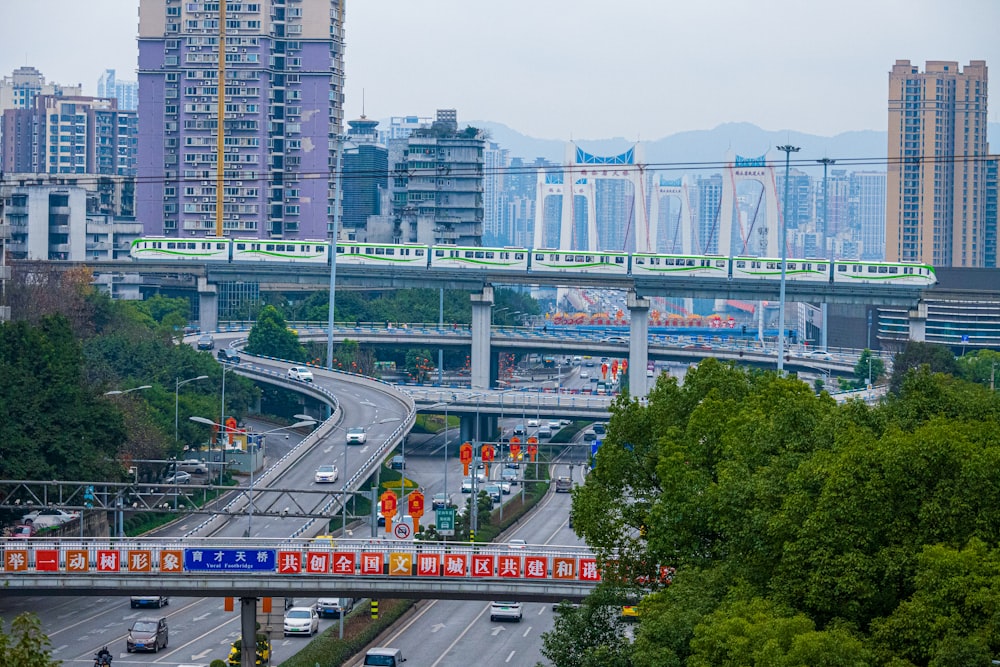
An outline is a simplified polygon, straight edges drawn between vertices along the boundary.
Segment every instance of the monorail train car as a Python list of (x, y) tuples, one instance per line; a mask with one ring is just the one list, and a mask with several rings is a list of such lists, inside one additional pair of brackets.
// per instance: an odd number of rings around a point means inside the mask
[(542, 272), (623, 275), (629, 275), (629, 254), (622, 252), (592, 251), (575, 251), (552, 249), (539, 249), (530, 251), (530, 270)]
[(729, 278), (729, 258), (721, 257), (653, 254), (649, 253), (632, 253), (631, 258), (631, 274), (638, 277), (643, 276), (660, 276), (669, 277), (682, 276), (686, 277)]
[(429, 264), (431, 268), (445, 268), (493, 270), (527, 271), (529, 267), (529, 251), (524, 248), (501, 248), (469, 247), (445, 245), (435, 245), (430, 248), (431, 256)]
[(866, 262), (842, 260), (833, 261), (832, 281), (836, 283), (875, 283), (894, 284), (910, 286), (929, 286), (936, 283), (936, 274), (933, 266), (913, 263)]
[[(750, 280), (781, 280), (781, 260), (777, 258), (687, 255), (546, 249), (470, 247), (444, 245), (392, 244), (342, 242), (337, 244), (337, 262), (349, 265), (376, 266), (395, 266), (406, 269), (442, 268), (475, 271), (505, 271), (659, 277), (668, 280), (682, 276)], [(130, 256), (137, 260), (172, 261), (293, 263), (324, 264), (330, 261), (330, 243), (322, 240), (291, 241), (255, 239), (202, 238), (186, 240), (161, 237), (142, 237), (132, 242)], [(937, 281), (934, 268), (926, 264), (787, 258), (785, 278), (790, 281), (832, 282), (844, 284), (872, 283), (917, 287), (931, 286)]]
[(133, 241), (130, 248), (130, 254), (134, 259), (168, 261), (230, 261), (230, 239), (206, 237), (188, 240), (159, 237), (143, 237)]
[(427, 246), (421, 245), (388, 244), (353, 242), (338, 242), (337, 247), (337, 263), (345, 265), (394, 266), (421, 268), (427, 268), (429, 259)]
[[(745, 257), (733, 257), (732, 262), (731, 277), (737, 279), (749, 279), (780, 280), (781, 274), (781, 258)], [(786, 262), (785, 277), (787, 281), (830, 282), (829, 260), (797, 259), (788, 258)]]
[(242, 239), (231, 240), (232, 249), (231, 256), (232, 261), (244, 261), (278, 263), (324, 264), (328, 262), (328, 242), (319, 240), (292, 241), (288, 240)]

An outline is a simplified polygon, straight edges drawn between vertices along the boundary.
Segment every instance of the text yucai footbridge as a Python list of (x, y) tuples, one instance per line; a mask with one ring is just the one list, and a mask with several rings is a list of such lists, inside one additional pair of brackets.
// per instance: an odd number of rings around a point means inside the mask
[(3, 584), (0, 595), (129, 595), (139, 591), (164, 595), (216, 597), (319, 596), (334, 590), (345, 596), (456, 599), (512, 599), (548, 602), (583, 599), (602, 578), (597, 560), (587, 547), (527, 545), (522, 548), (499, 544), (403, 541), (387, 539), (196, 539), (61, 539), (1, 540)]

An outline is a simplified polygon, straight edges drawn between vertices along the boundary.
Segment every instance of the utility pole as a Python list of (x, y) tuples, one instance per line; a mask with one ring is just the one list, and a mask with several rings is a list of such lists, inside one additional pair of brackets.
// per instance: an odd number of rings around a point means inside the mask
[(787, 220), (790, 178), (790, 153), (797, 152), (801, 149), (790, 145), (780, 145), (777, 149), (786, 153), (785, 167), (785, 176), (783, 204), (781, 214), (780, 254), (781, 264), (780, 285), (779, 292), (778, 353), (777, 370), (779, 375), (783, 374), (784, 360), (786, 275), (786, 264)]
[[(823, 165), (823, 232), (824, 254), (832, 263), (834, 259), (834, 255), (829, 238), (828, 205), (828, 167), (836, 162), (833, 158), (824, 157), (816, 161)], [(821, 316), (822, 320), (821, 329), (821, 339), (820, 344), (823, 351), (828, 351), (828, 341), (827, 337), (828, 327), (828, 305), (825, 300), (821, 305)]]

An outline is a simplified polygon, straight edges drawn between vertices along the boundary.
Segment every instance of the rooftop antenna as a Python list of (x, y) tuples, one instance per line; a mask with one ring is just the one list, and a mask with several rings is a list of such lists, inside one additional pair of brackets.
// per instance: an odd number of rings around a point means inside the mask
[(366, 116), (365, 115), (365, 90), (363, 87), (362, 92), (362, 110), (361, 117), (363, 120)]

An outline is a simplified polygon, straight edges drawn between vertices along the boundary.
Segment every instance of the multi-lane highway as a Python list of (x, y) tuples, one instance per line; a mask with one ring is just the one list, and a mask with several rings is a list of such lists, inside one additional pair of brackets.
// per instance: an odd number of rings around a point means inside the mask
[[(131, 609), (128, 598), (96, 597), (92, 598), (0, 597), (0, 617), (11, 619), (22, 611), (32, 611), (40, 617), (43, 631), (51, 638), (54, 657), (66, 664), (93, 664), (93, 656), (99, 648), (107, 644), (115, 657), (115, 665), (137, 666), (148, 665), (175, 667), (186, 665), (207, 665), (213, 658), (226, 658), (230, 643), (239, 636), (239, 613), (223, 611), (223, 599), (174, 598), (162, 609)], [(321, 464), (334, 463), (340, 468), (341, 480), (357, 471), (376, 449), (406, 418), (409, 410), (405, 402), (377, 389), (334, 380), (321, 371), (316, 371), (315, 382), (334, 391), (342, 408), (342, 421), (329, 437), (299, 455), (282, 475), (267, 478), (267, 483), (284, 488), (318, 488), (314, 480), (315, 469)], [(126, 653), (124, 636), (133, 619), (149, 616), (167, 618), (169, 630), (168, 646), (157, 653)], [(254, 536), (286, 537), (301, 528), (306, 519), (268, 518), (255, 516), (250, 534)], [(307, 640), (300, 638), (282, 639), (280, 621), (274, 641), (274, 665), (296, 652)], [(203, 520), (193, 515), (164, 529), (161, 535), (181, 536), (189, 532)], [(237, 517), (228, 522), (215, 535), (242, 536), (248, 529), (247, 517)], [(345, 445), (344, 429), (355, 426), (367, 428), (367, 442), (362, 445)], [(289, 433), (289, 439), (279, 438), (276, 445), (269, 444), (269, 460), (277, 448), (297, 443), (298, 436)], [(342, 487), (339, 482), (329, 485), (334, 492)], [(345, 448), (347, 452), (346, 471), (344, 461)], [(331, 622), (322, 621), (323, 628)]]
[[(512, 665), (533, 665), (544, 659), (541, 653), (541, 634), (551, 629), (554, 621), (552, 604), (524, 602), (522, 622), (492, 622), (490, 618), (490, 602), (425, 600), (418, 603), (415, 613), (378, 640), (378, 644), (401, 648), (410, 664), (431, 667), (465, 667), (473, 663), (479, 667), (508, 667)], [(503, 540), (522, 539), (529, 544), (564, 545), (582, 545), (581, 541), (568, 526), (570, 495), (550, 493), (529, 517), (504, 535)], [(409, 473), (419, 480), (424, 474), (433, 478), (433, 469), (442, 466), (435, 454), (421, 450), (415, 456), (408, 456)], [(573, 474), (576, 483), (582, 483), (582, 466), (559, 463), (552, 466), (553, 476)], [(449, 489), (460, 484), (461, 476), (449, 476)], [(362, 660), (358, 657), (351, 665), (360, 665)]]
[[(75, 598), (31, 597), (4, 597), (0, 599), (0, 617), (11, 618), (21, 611), (32, 611), (41, 618), (43, 630), (51, 638), (54, 657), (68, 664), (93, 664), (93, 656), (100, 647), (108, 645), (118, 665), (206, 666), (214, 658), (226, 658), (230, 644), (240, 635), (239, 612), (224, 612), (223, 600), (216, 598), (174, 598), (162, 609), (131, 609), (128, 598), (112, 597)], [(552, 627), (552, 605), (525, 603), (523, 621), (518, 624), (490, 623), (487, 602), (428, 601), (420, 602), (417, 612), (382, 642), (405, 647), (412, 663), (433, 665), (468, 664), (468, 655), (475, 655), (477, 665), (533, 664), (541, 659), (539, 634)], [(287, 489), (315, 489), (314, 472), (319, 465), (333, 463), (340, 469), (341, 480), (329, 486), (334, 492), (406, 418), (408, 406), (378, 389), (336, 381), (317, 370), (315, 384), (333, 389), (340, 402), (343, 418), (329, 437), (301, 453), (283, 472), (266, 476), (265, 484)], [(446, 488), (460, 504), (468, 497), (461, 494), (461, 471), (455, 456), (457, 434), (453, 429), (447, 484), (442, 438), (407, 450), (407, 475), (421, 483), (428, 498)], [(530, 544), (579, 544), (577, 536), (567, 527), (569, 495), (547, 496), (539, 511), (504, 538), (521, 538)], [(234, 517), (212, 534), (219, 536), (283, 537), (301, 530), (305, 519), (257, 517)], [(125, 634), (134, 618), (165, 616), (169, 627), (169, 645), (155, 654), (126, 653)], [(276, 625), (270, 629), (273, 639), (273, 665), (289, 657), (308, 642), (302, 638), (282, 638), (279, 612)], [(267, 458), (272, 462), (297, 445), (300, 437), (290, 433), (288, 439), (272, 437)], [(180, 536), (191, 532), (203, 519), (193, 515), (159, 531), (160, 536)], [(343, 432), (354, 426), (366, 427), (367, 443), (347, 447)], [(583, 466), (560, 463), (552, 474), (574, 473), (579, 483)], [(284, 374), (283, 364), (255, 362)], [(256, 502), (266, 502), (266, 491), (259, 490)], [(336, 621), (321, 621), (321, 631)], [(506, 427), (524, 418), (513, 416)]]

